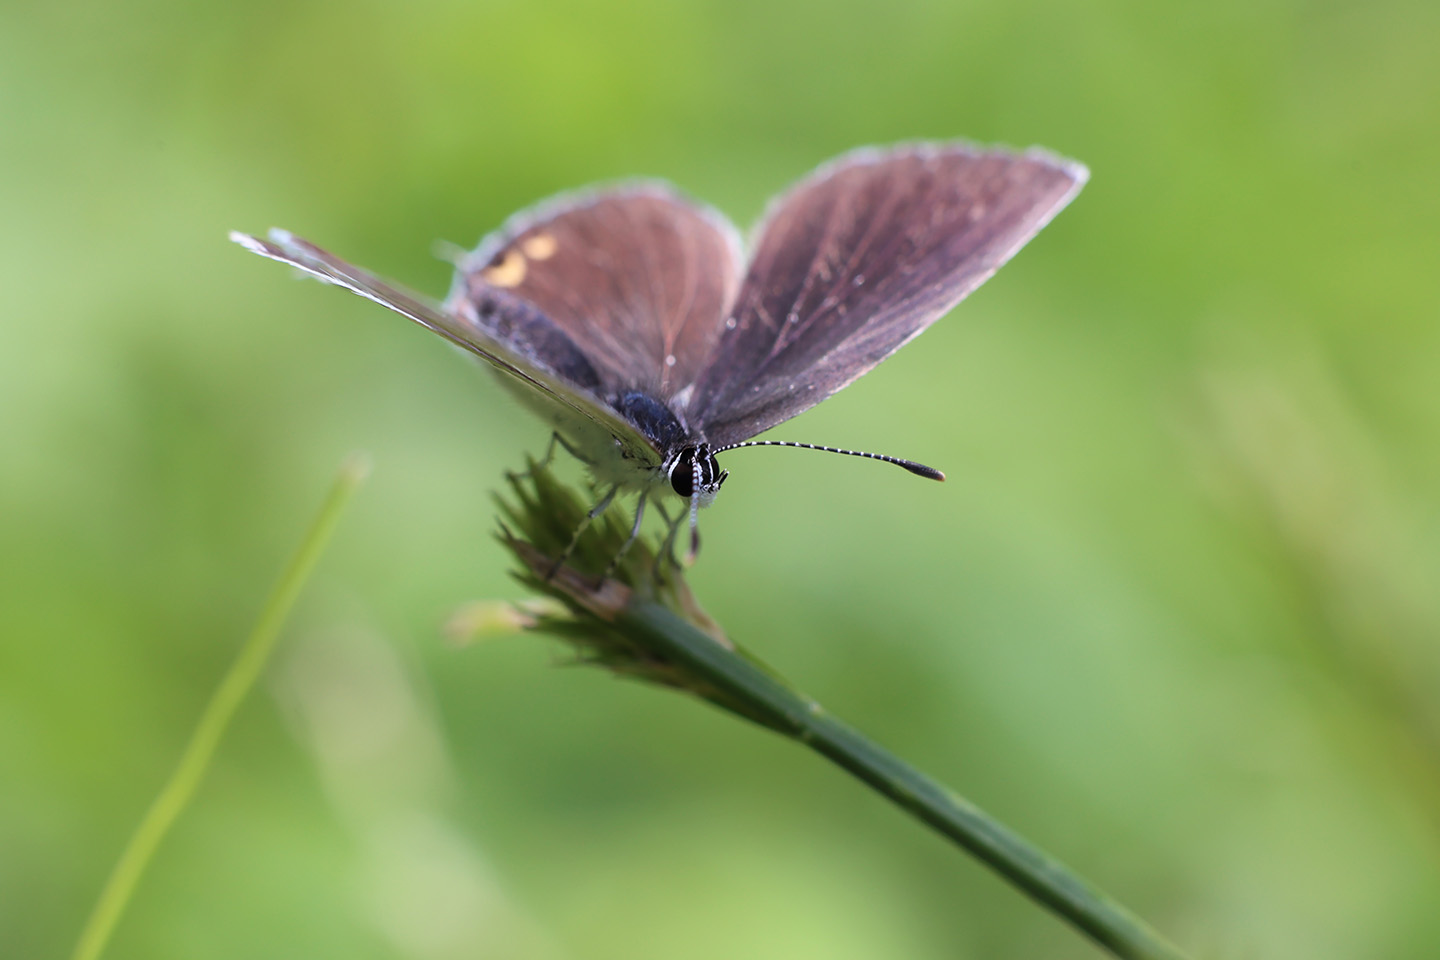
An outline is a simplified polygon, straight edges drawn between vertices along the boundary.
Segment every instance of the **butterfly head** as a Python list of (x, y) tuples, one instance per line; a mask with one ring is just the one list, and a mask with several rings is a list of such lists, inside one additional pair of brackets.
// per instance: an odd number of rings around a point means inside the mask
[(698, 492), (699, 505), (707, 506), (711, 503), (728, 475), (719, 465), (708, 444), (684, 446), (666, 465), (666, 474), (673, 491), (682, 498), (689, 499)]

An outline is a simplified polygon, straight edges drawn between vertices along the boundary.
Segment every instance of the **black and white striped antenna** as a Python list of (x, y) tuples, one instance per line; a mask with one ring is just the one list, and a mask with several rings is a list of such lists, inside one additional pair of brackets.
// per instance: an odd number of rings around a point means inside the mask
[(780, 441), (747, 441), (712, 449), (712, 453), (717, 454), (736, 449), (750, 447), (770, 446), (793, 447), (878, 460), (894, 464), (916, 475), (939, 481), (945, 481), (945, 474), (938, 469), (913, 461), (886, 455), (798, 442)]

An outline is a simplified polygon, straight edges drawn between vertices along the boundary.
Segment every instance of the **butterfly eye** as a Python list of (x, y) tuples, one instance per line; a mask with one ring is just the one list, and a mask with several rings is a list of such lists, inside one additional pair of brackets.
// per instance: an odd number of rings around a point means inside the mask
[(692, 495), (694, 488), (694, 477), (695, 447), (686, 447), (675, 460), (671, 468), (669, 476), (672, 488), (676, 494), (683, 498), (688, 498)]
[(707, 445), (699, 447), (686, 446), (675, 459), (668, 475), (673, 490), (680, 496), (688, 499), (695, 492), (696, 466), (698, 461), (698, 476), (701, 493), (712, 493), (717, 490), (728, 474), (721, 470), (715, 457), (709, 450)]

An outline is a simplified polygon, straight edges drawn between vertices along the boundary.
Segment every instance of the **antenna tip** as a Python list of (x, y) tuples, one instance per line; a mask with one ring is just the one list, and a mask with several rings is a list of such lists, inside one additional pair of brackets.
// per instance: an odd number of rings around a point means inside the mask
[(914, 474), (930, 479), (942, 482), (947, 478), (943, 472), (935, 468), (917, 462), (905, 460), (897, 460), (896, 462), (905, 469)]

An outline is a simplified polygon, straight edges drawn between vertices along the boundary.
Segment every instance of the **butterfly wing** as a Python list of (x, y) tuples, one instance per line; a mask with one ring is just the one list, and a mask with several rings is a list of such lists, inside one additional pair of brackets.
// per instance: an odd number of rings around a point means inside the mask
[(736, 231), (720, 214), (692, 202), (665, 185), (645, 183), (556, 199), (517, 215), (462, 261), (447, 306), (469, 303), (480, 307), (497, 297), (517, 297), (538, 309), (572, 340), (595, 367), (607, 396), (638, 389), (666, 401), (693, 383), (718, 340), (726, 310), (738, 286), (741, 261)]
[(272, 230), (269, 241), (234, 231), (230, 239), (257, 254), (295, 267), (327, 283), (335, 284), (399, 313), (482, 358), (513, 381), (559, 408), (568, 423), (586, 423), (612, 437), (625, 458), (650, 466), (658, 465), (662, 458), (651, 442), (602, 400), (603, 382), (582, 351), (535, 307), (502, 292), (478, 308), (463, 303), (458, 310), (443, 306), (382, 280), (285, 231)]
[(919, 145), (884, 151), (857, 151), (823, 167), (772, 204), (759, 230), (756, 248), (721, 337), (689, 401), (686, 416), (718, 447), (747, 439), (807, 409), (851, 383), (933, 323), (991, 275), (1072, 199), (1089, 176), (1084, 166), (1034, 150), (1022, 154), (962, 145)]

